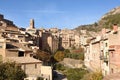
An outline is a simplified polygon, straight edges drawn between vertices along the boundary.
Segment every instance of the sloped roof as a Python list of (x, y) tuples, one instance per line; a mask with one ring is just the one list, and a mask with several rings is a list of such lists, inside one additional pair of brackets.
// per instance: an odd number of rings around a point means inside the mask
[(16, 49), (20, 49), (26, 51), (32, 51), (30, 48), (21, 43), (19, 43), (11, 42), (7, 44), (14, 46), (15, 46)]
[(5, 61), (15, 61), (17, 63), (24, 64), (37, 63), (41, 63), (43, 62), (32, 57), (7, 57)]

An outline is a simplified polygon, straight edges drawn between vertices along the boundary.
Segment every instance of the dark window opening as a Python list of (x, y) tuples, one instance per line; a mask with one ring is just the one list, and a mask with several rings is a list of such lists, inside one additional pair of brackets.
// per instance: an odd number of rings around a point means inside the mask
[(106, 63), (107, 67), (108, 65), (108, 60)]
[(24, 52), (23, 51), (19, 51), (18, 57), (19, 55), (19, 57), (23, 57), (24, 56)]
[(111, 73), (114, 73), (114, 71), (112, 67), (111, 69)]
[(35, 64), (35, 69), (37, 69), (37, 64)]
[(106, 42), (105, 44), (106, 48), (108, 45)]
[(113, 52), (112, 51), (111, 54), (113, 58), (114, 56)]

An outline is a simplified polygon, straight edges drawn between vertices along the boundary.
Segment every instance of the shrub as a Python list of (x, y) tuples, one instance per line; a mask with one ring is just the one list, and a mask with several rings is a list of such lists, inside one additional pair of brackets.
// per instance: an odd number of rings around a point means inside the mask
[(13, 62), (7, 62), (5, 63), (0, 63), (0, 80), (23, 80), (26, 76), (25, 72), (21, 69), (22, 68), (15, 63)]
[(102, 72), (101, 71), (97, 71), (95, 72), (94, 72), (86, 74), (82, 80), (102, 80), (103, 76), (102, 77)]

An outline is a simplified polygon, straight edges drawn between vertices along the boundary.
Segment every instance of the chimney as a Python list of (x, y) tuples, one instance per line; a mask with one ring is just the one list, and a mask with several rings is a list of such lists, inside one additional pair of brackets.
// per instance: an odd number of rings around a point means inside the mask
[(34, 19), (31, 19), (30, 22), (30, 29), (34, 29), (35, 28), (34, 25)]
[(113, 31), (116, 32), (118, 31), (118, 27), (117, 24), (114, 24), (113, 27)]

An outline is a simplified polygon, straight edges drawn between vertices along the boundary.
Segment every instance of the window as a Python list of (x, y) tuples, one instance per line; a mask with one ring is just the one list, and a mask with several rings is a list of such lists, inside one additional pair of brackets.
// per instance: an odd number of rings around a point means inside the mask
[(108, 60), (106, 63), (106, 66), (108, 66)]
[(23, 57), (24, 56), (24, 52), (23, 51), (19, 51), (18, 56), (19, 57)]
[(113, 51), (112, 53), (111, 51), (111, 56), (114, 57)]
[(114, 73), (114, 71), (112, 67), (111, 69), (111, 73)]
[(1, 49), (3, 47), (1, 46), (0, 46)]
[(37, 69), (37, 64), (35, 64), (35, 69)]
[(106, 42), (105, 44), (106, 48), (108, 45)]

